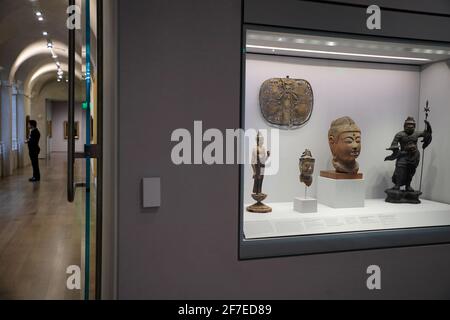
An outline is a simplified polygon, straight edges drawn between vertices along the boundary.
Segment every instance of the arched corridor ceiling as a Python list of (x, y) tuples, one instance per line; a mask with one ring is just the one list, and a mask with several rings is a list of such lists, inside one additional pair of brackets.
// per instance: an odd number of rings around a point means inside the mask
[[(27, 78), (24, 83), (24, 87), (26, 88), (26, 94), (31, 96), (32, 91), (39, 92), (42, 88), (42, 86), (46, 84), (52, 77), (54, 81), (55, 79), (54, 75), (57, 71), (57, 66), (53, 63), (50, 63), (34, 68)], [(76, 69), (75, 75), (77, 80), (82, 81), (82, 76), (80, 71)], [(64, 63), (61, 63), (61, 68), (64, 72), (68, 73), (68, 65)]]
[[(56, 65), (50, 51), (47, 47), (47, 37), (43, 36), (44, 31), (48, 32), (48, 39), (52, 41), (58, 61), (63, 65), (67, 65), (68, 44), (68, 32), (66, 25), (68, 0), (0, 0), (0, 65), (3, 69), (0, 74), (2, 80), (9, 80), (20, 81), (24, 83), (33, 76), (36, 71), (52, 63), (55, 65), (55, 70), (52, 71), (54, 75), (54, 79), (56, 82)], [(77, 52), (81, 54), (81, 45), (82, 41), (81, 32), (77, 32)], [(36, 11), (41, 11), (45, 20), (41, 22), (37, 20)], [(46, 75), (46, 79), (35, 79), (33, 83), (47, 82), (48, 74), (42, 72), (42, 76)], [(77, 56), (77, 69), (81, 71), (81, 58), (79, 54)]]
[[(56, 66), (56, 64), (54, 60), (51, 56), (49, 49), (47, 47), (47, 41), (42, 40), (29, 45), (25, 48), (18, 56), (11, 67), (9, 77), (9, 81), (14, 81), (14, 79), (23, 79), (19, 76), (25, 76), (29, 70), (29, 69), (24, 68), (24, 64), (28, 62), (28, 63), (32, 62), (29, 60), (34, 60), (32, 64), (35, 66), (38, 65), (42, 65), (47, 62), (52, 63)], [(68, 58), (68, 48), (66, 44), (58, 41), (53, 41), (53, 52), (57, 55), (59, 63), (67, 62)], [(76, 61), (77, 65), (81, 70), (81, 66), (82, 60), (80, 55), (76, 54)], [(18, 72), (22, 66), (22, 70), (23, 69), (20, 75)]]

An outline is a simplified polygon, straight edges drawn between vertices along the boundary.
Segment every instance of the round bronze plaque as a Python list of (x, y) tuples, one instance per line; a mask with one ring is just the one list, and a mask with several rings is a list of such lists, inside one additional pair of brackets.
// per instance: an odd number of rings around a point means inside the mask
[(261, 111), (264, 118), (270, 124), (277, 127), (285, 129), (296, 129), (307, 123), (312, 115), (314, 100), (312, 87), (308, 81), (301, 79), (279, 78), (272, 78), (264, 82), (261, 87), (259, 98)]

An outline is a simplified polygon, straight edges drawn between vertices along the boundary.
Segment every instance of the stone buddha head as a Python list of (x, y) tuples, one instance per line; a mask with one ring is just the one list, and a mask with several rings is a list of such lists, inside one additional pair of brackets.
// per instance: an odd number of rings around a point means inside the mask
[(361, 148), (361, 130), (350, 117), (343, 117), (333, 121), (329, 130), (328, 136), (329, 144), (333, 157), (332, 163), (337, 172), (342, 173), (357, 174), (359, 170), (359, 165), (356, 160), (360, 154)]
[(302, 155), (299, 161), (300, 177), (300, 182), (305, 184), (306, 186), (310, 187), (313, 181), (313, 176), (315, 163), (315, 159), (313, 158), (310, 150), (306, 149)]

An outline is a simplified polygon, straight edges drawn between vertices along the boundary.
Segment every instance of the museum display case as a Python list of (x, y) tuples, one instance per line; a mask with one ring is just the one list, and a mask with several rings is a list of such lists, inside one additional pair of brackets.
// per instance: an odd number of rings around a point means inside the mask
[(240, 167), (240, 259), (420, 245), (448, 242), (450, 232), (450, 170), (446, 161), (450, 155), (450, 43), (285, 29), (245, 26), (243, 34), (241, 123), (247, 134), (243, 148), (248, 160)]

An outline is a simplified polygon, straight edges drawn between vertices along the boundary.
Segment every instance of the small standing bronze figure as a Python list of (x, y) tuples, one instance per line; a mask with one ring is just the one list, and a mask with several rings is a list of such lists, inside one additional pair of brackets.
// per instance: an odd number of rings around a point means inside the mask
[(266, 149), (264, 146), (264, 139), (260, 132), (258, 132), (257, 137), (257, 145), (254, 149), (252, 153), (252, 161), (253, 177), (254, 181), (252, 197), (257, 203), (247, 207), (247, 211), (255, 213), (267, 213), (273, 210), (269, 207), (261, 202), (268, 196), (262, 192), (262, 186), (264, 178), (264, 170), (266, 162), (270, 156), (270, 151), (266, 151)]
[[(432, 141), (432, 129), (430, 124), (426, 118), (425, 123), (425, 131), (416, 131), (416, 123), (413, 117), (408, 117), (404, 124), (404, 130), (396, 134), (390, 148), (386, 149), (394, 153), (390, 156), (386, 157), (385, 161), (391, 161), (396, 160), (396, 165), (392, 180), (394, 184), (394, 188), (386, 190), (387, 197), (385, 202), (398, 203), (407, 203), (420, 204), (419, 196), (423, 193), (420, 190), (416, 191), (411, 187), (411, 183), (420, 162), (420, 152), (417, 145), (419, 138), (423, 138), (423, 147), (424, 151)], [(426, 114), (428, 119), (429, 108), (427, 103)], [(400, 189), (405, 186), (404, 190)]]

